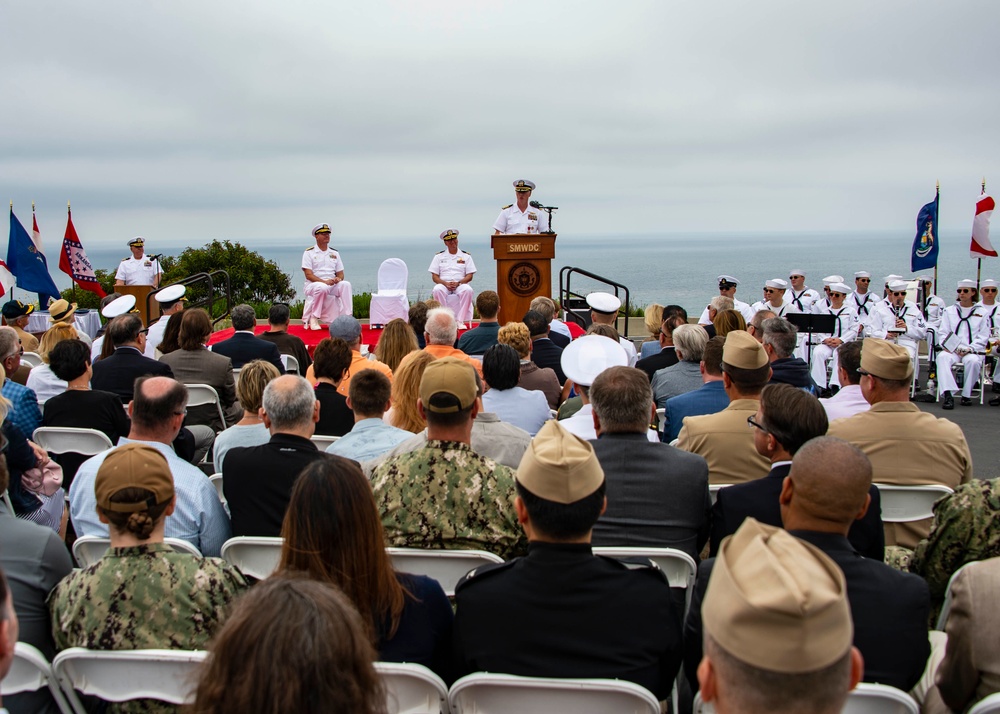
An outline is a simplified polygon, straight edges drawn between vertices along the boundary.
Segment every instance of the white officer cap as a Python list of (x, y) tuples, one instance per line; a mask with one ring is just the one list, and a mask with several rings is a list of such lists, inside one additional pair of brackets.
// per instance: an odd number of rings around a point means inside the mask
[(863, 270), (862, 271), (858, 271), (854, 273), (854, 278), (866, 278), (871, 279), (871, 272)]
[(140, 236), (136, 236), (128, 241), (127, 245), (130, 247), (144, 247), (144, 239)]
[(909, 286), (908, 283), (902, 280), (894, 280), (888, 283), (889, 290), (894, 292), (903, 291), (907, 290)]
[(439, 234), (439, 238), (444, 241), (454, 239), (458, 237), (459, 233), (458, 229), (447, 229)]
[(765, 281), (765, 287), (776, 289), (783, 290), (787, 289), (788, 284), (785, 280), (779, 279), (770, 279)]
[(889, 274), (884, 279), (884, 283), (887, 285), (895, 280), (901, 280), (903, 276), (895, 274)]
[(620, 299), (608, 293), (600, 292), (592, 292), (586, 296), (586, 302), (593, 310), (600, 313), (609, 314), (617, 313), (622, 304)]
[(315, 226), (312, 230), (312, 236), (315, 237), (319, 233), (325, 233), (329, 234), (333, 232), (332, 231), (328, 223), (322, 223)]
[(841, 282), (836, 282), (829, 285), (831, 293), (840, 293), (846, 295), (852, 291), (845, 283)]
[(532, 181), (522, 179), (512, 182), (516, 192), (528, 192), (534, 190), (536, 186)]
[(156, 293), (154, 298), (161, 303), (171, 303), (176, 301), (182, 299), (186, 292), (186, 287), (181, 284), (175, 284), (166, 287)]
[(716, 277), (721, 289), (723, 283), (730, 283), (734, 285), (739, 285), (740, 281), (736, 278), (730, 275), (720, 275)]
[(136, 296), (129, 294), (115, 299), (106, 305), (101, 311), (101, 315), (109, 319), (125, 314), (132, 310), (136, 303)]
[(957, 282), (957, 288), (969, 288), (976, 289), (976, 281), (969, 279), (964, 279)]
[(560, 361), (561, 366), (566, 376), (576, 384), (589, 387), (597, 376), (606, 369), (615, 366), (628, 366), (628, 357), (623, 347), (616, 341), (600, 335), (585, 335), (571, 342), (563, 351)]
[(839, 275), (831, 275), (823, 278), (824, 285), (829, 286), (835, 283), (844, 283), (844, 277)]
[(800, 268), (795, 268), (789, 271), (789, 276), (800, 276), (805, 277), (806, 275), (805, 271)]
[(1000, 287), (1000, 282), (999, 284), (997, 280), (990, 278), (982, 280), (979, 287), (990, 287), (995, 288)]

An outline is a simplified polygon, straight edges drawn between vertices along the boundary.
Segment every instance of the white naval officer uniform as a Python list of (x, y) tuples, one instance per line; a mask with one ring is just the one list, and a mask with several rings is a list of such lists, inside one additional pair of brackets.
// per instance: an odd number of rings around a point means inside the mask
[[(734, 309), (738, 311), (744, 318), (745, 322), (749, 324), (755, 313), (754, 309), (750, 305), (733, 297), (734, 305)], [(703, 325), (707, 325), (712, 324), (707, 306), (700, 315), (698, 324)]]
[(789, 287), (785, 294), (785, 302), (794, 305), (795, 312), (810, 314), (812, 305), (820, 300), (821, 296), (816, 290), (806, 287), (801, 291), (795, 291), (794, 288)]
[(970, 350), (967, 354), (961, 356), (940, 346), (936, 359), (939, 395), (947, 391), (954, 392), (959, 389), (951, 368), (961, 361), (964, 367), (964, 382), (961, 396), (971, 397), (972, 389), (980, 375), (984, 359), (978, 352), (983, 352), (990, 337), (989, 321), (982, 307), (976, 304), (967, 309), (958, 304), (952, 304), (944, 310), (940, 326), (940, 338), (943, 342), (949, 333), (954, 333), (960, 340), (960, 349)]
[[(471, 255), (459, 249), (454, 255), (445, 250), (438, 252), (434, 257), (428, 269), (429, 272), (436, 275), (444, 282), (460, 281), (468, 275), (476, 272), (476, 268)], [(461, 284), (453, 292), (441, 284), (435, 283), (432, 290), (432, 298), (452, 309), (459, 323), (470, 323), (473, 317), (472, 305), (474, 297), (474, 289), (468, 284)]]
[(812, 337), (814, 344), (811, 355), (811, 376), (816, 383), (822, 387), (827, 386), (827, 362), (830, 362), (830, 385), (842, 386), (838, 374), (839, 359), (836, 348), (824, 344), (823, 340), (830, 338), (838, 338), (844, 342), (854, 341), (858, 338), (860, 323), (856, 311), (845, 299), (842, 307), (838, 310), (829, 305), (814, 306), (813, 314), (824, 315), (834, 315), (836, 319), (836, 326), (832, 334), (814, 333)]
[[(304, 289), (305, 302), (302, 320), (308, 326), (310, 318), (316, 318), (325, 323), (330, 323), (340, 315), (353, 315), (353, 296), (350, 282), (343, 280), (334, 285), (306, 280)], [(339, 271), (344, 271), (344, 265), (337, 251), (330, 247), (324, 251), (314, 245), (304, 251), (301, 268), (310, 270), (320, 279), (334, 279)]]
[(521, 212), (516, 203), (503, 208), (495, 222), (493, 228), (503, 234), (535, 234), (549, 231), (549, 221), (547, 212), (528, 206), (525, 212)]
[(142, 285), (153, 286), (156, 277), (161, 271), (158, 261), (144, 254), (142, 258), (138, 259), (130, 257), (122, 259), (115, 276), (115, 280), (122, 280), (126, 286), (138, 286)]

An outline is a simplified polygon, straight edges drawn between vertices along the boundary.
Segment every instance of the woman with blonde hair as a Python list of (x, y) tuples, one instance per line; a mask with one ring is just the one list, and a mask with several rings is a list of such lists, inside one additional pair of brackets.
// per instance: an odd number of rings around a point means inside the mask
[(238, 422), (217, 435), (214, 445), (214, 466), (217, 473), (222, 472), (223, 460), (227, 451), (233, 447), (245, 447), (261, 445), (269, 441), (270, 435), (259, 413), (261, 409), (263, 392), (268, 383), (280, 376), (278, 369), (269, 362), (257, 359), (245, 364), (240, 373), (240, 378), (236, 385), (236, 394), (243, 411), (243, 418)]
[(517, 386), (529, 391), (539, 391), (545, 396), (549, 408), (554, 409), (558, 407), (563, 398), (562, 387), (554, 370), (550, 368), (540, 368), (530, 359), (531, 341), (529, 327), (523, 322), (508, 322), (498, 331), (498, 343), (512, 347), (520, 358), (520, 375)]
[(394, 373), (405, 356), (414, 351), (420, 349), (415, 334), (407, 322), (398, 317), (389, 321), (385, 326), (375, 348), (375, 358), (388, 366)]
[(50, 327), (42, 336), (39, 346), (39, 355), (43, 361), (42, 365), (32, 368), (28, 375), (26, 386), (34, 391), (39, 402), (43, 403), (53, 397), (66, 391), (68, 384), (54, 375), (49, 365), (49, 354), (56, 344), (65, 340), (79, 339), (79, 334), (73, 325), (67, 323), (57, 322)]
[(420, 415), (417, 409), (420, 382), (426, 368), (435, 358), (427, 352), (420, 350), (409, 354), (400, 362), (398, 371), (394, 372), (391, 395), (392, 406), (385, 414), (383, 418), (390, 425), (415, 433), (421, 433), (426, 427), (426, 422)]
[(724, 337), (731, 331), (740, 330), (746, 331), (746, 321), (740, 312), (734, 309), (720, 311), (713, 320), (713, 324), (717, 336)]
[(639, 358), (641, 359), (655, 354), (659, 352), (661, 348), (659, 341), (660, 331), (662, 323), (664, 310), (664, 306), (657, 303), (652, 303), (645, 308), (644, 313), (644, 325), (647, 330), (649, 337), (641, 344)]

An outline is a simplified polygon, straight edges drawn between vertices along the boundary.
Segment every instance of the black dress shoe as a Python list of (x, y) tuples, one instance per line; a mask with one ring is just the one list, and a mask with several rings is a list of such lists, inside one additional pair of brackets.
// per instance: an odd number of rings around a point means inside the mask
[(971, 406), (973, 402), (972, 403), (972, 399), (964, 396), (963, 395), (960, 399), (960, 404), (963, 406)]
[(945, 392), (943, 402), (942, 408), (945, 410), (953, 410), (955, 405), (954, 400), (950, 392)]
[(996, 396), (998, 397), (994, 397), (989, 400), (989, 405), (992, 406), (1000, 406), (1000, 396)]

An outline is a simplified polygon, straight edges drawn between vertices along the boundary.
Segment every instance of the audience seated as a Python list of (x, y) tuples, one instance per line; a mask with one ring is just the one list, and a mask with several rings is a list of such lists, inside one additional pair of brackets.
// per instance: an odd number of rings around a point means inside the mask
[(320, 408), (318, 421), (315, 426), (314, 432), (321, 435), (342, 436), (350, 431), (354, 424), (354, 416), (347, 402), (347, 397), (339, 391), (339, 386), (346, 378), (352, 362), (352, 351), (346, 342), (339, 338), (326, 338), (319, 343), (314, 352), (314, 362), (312, 368), (316, 382), (315, 393)]
[(214, 352), (230, 358), (234, 369), (240, 369), (246, 363), (255, 359), (262, 359), (270, 363), (283, 374), (284, 370), (278, 347), (273, 343), (255, 336), (256, 317), (254, 308), (249, 305), (241, 304), (231, 309), (231, 320), (235, 332), (231, 337), (215, 344), (210, 348)]
[(500, 328), (498, 317), (500, 307), (498, 294), (490, 289), (477, 294), (476, 305), (480, 320), (478, 326), (463, 333), (457, 343), (457, 348), (469, 355), (482, 355), (491, 347), (497, 343), (497, 334)]
[[(500, 341), (513, 347), (517, 350), (522, 360), (534, 365), (534, 369), (539, 371), (552, 370), (556, 385), (560, 388), (565, 383), (566, 378), (561, 366), (561, 357), (564, 346), (557, 344), (552, 338), (549, 323), (541, 313), (530, 309), (523, 318), (523, 323), (527, 329), (529, 341), (528, 350), (523, 352), (519, 343), (521, 334), (512, 335), (508, 332), (505, 339), (502, 329)], [(557, 402), (553, 407), (558, 406)]]
[(422, 350), (426, 346), (425, 337), (425, 327), (429, 310), (427, 302), (418, 302), (411, 306), (408, 312), (408, 323), (417, 338), (418, 348)]
[(273, 380), (280, 376), (280, 372), (270, 363), (263, 360), (254, 360), (249, 362), (241, 369), (240, 378), (236, 385), (237, 398), (244, 411), (243, 418), (234, 425), (219, 433), (215, 440), (213, 451), (214, 468), (217, 473), (222, 473), (224, 459), (230, 448), (237, 447), (257, 446), (268, 442), (271, 437), (260, 413), (264, 389)]
[(593, 381), (601, 372), (610, 367), (627, 365), (628, 358), (624, 350), (614, 347), (619, 343), (614, 339), (607, 339), (595, 334), (588, 334), (572, 342), (564, 351), (562, 359), (563, 368), (579, 395), (582, 405), (572, 416), (564, 418), (560, 409), (560, 423), (567, 430), (583, 439), (588, 440), (597, 438), (589, 396), (589, 388)]
[(502, 421), (518, 426), (534, 436), (545, 422), (550, 418), (550, 410), (544, 394), (538, 391), (530, 391), (518, 386), (520, 375), (520, 362), (517, 352), (508, 345), (497, 344), (490, 348), (483, 357), (483, 377), (488, 389), (482, 396), (483, 409), (496, 414)]
[(705, 331), (696, 325), (681, 325), (674, 330), (672, 336), (678, 361), (676, 364), (657, 371), (654, 375), (651, 384), (657, 408), (664, 408), (667, 399), (699, 389), (703, 382), (699, 366), (708, 337)]
[(659, 442), (650, 442), (647, 437), (653, 405), (651, 388), (644, 374), (636, 368), (617, 366), (604, 370), (594, 380), (589, 392), (597, 438), (592, 444), (605, 477), (608, 507), (594, 526), (592, 541), (597, 546), (635, 546), (676, 548), (696, 559), (708, 538), (710, 501), (708, 487), (708, 469), (704, 458)]
[(746, 330), (746, 322), (743, 315), (737, 310), (733, 309), (727, 309), (718, 312), (712, 321), (715, 334), (711, 336), (725, 337), (730, 332), (736, 330)]
[(815, 391), (816, 386), (811, 377), (808, 364), (799, 357), (793, 357), (798, 338), (797, 328), (783, 317), (774, 317), (763, 322), (763, 344), (771, 365), (772, 373), (770, 384), (785, 383), (797, 388)]
[(164, 355), (176, 351), (181, 348), (179, 343), (181, 322), (183, 318), (183, 313), (176, 313), (170, 316), (165, 328), (163, 337), (155, 352), (158, 359)]
[[(39, 355), (44, 363), (31, 369), (26, 384), (27, 388), (32, 390), (36, 395), (38, 402), (43, 403), (48, 399), (64, 392), (67, 386), (65, 381), (59, 379), (53, 374), (49, 365), (49, 354), (56, 344), (64, 340), (81, 338), (73, 325), (59, 322), (53, 325), (42, 336), (39, 348)], [(30, 433), (25, 435), (30, 437)]]
[(426, 421), (417, 409), (420, 382), (426, 368), (435, 358), (426, 351), (420, 350), (409, 354), (400, 362), (398, 373), (392, 383), (391, 401), (392, 405), (384, 416), (384, 421), (393, 426), (417, 434), (426, 428)]
[(187, 540), (206, 556), (219, 556), (222, 544), (231, 536), (230, 522), (214, 487), (202, 471), (176, 455), (171, 445), (181, 427), (188, 396), (186, 386), (172, 379), (163, 377), (140, 377), (136, 382), (134, 399), (129, 406), (131, 428), (128, 437), (119, 440), (119, 446), (90, 458), (81, 465), (69, 490), (70, 514), (77, 535), (109, 536), (106, 522), (98, 518), (94, 487), (99, 469), (106, 458), (122, 445), (137, 442), (150, 446), (165, 457), (171, 471), (177, 495), (176, 504), (165, 520), (165, 536)]
[(658, 353), (662, 350), (662, 346), (659, 341), (660, 332), (660, 328), (663, 321), (664, 311), (664, 306), (654, 302), (646, 306), (644, 313), (644, 325), (649, 336), (640, 346), (639, 354), (638, 356), (640, 360)]
[(4, 375), (2, 395), (9, 403), (8, 418), (25, 434), (30, 436), (41, 423), (42, 417), (37, 397), (33, 390), (12, 380), (21, 365), (21, 356), (24, 352), (21, 341), (12, 327), (0, 327), (0, 352)]
[[(303, 340), (297, 336), (288, 333), (290, 314), (289, 306), (285, 303), (275, 303), (269, 308), (268, 321), (268, 331), (260, 333), (259, 338), (275, 345), (278, 349), (280, 354), (294, 356), (299, 366), (299, 374), (304, 376), (312, 361)], [(284, 373), (284, 367), (279, 370)]]
[(426, 346), (422, 349), (437, 359), (444, 357), (452, 357), (466, 362), (473, 366), (479, 376), (482, 377), (481, 362), (453, 347), (457, 338), (458, 324), (454, 315), (450, 309), (440, 307), (429, 310), (425, 330), (425, 338)]
[(774, 311), (764, 309), (756, 312), (747, 327), (747, 332), (756, 339), (759, 343), (763, 343), (764, 330), (763, 323), (767, 320), (778, 316)]
[(264, 424), (272, 435), (267, 443), (259, 446), (230, 448), (223, 464), (224, 495), (229, 505), (234, 536), (279, 536), (293, 484), (300, 473), (311, 462), (327, 458), (310, 439), (319, 416), (319, 405), (313, 389), (305, 379), (294, 375), (283, 375), (267, 384), (263, 392), (262, 407)]
[(664, 574), (649, 562), (634, 569), (610, 558), (594, 557), (590, 544), (591, 530), (606, 506), (604, 475), (591, 446), (550, 420), (533, 441), (517, 471), (515, 509), (529, 540), (528, 555), (502, 564), (481, 566), (464, 577), (456, 587), (455, 643), (459, 674), (484, 671), (526, 676), (625, 679), (647, 688), (661, 700), (667, 698), (682, 658), (681, 627)]
[[(19, 636), (19, 626), (18, 617), (14, 608), (13, 597), (2, 569), (0, 569), (0, 678), (5, 678), (9, 672), (14, 662), (16, 644)], [(0, 701), (0, 710), (6, 714), (7, 710)], [(10, 704), (10, 696), (7, 703)]]
[(391, 384), (386, 376), (375, 370), (363, 370), (352, 379), (347, 404), (352, 411), (354, 420), (353, 428), (340, 439), (327, 447), (326, 452), (360, 462), (376, 459), (413, 436), (411, 432), (396, 428), (384, 422), (383, 417), (390, 404)]
[[(526, 390), (540, 392), (545, 396), (548, 406), (553, 409), (558, 407), (561, 400), (562, 386), (559, 376), (563, 376), (561, 366), (558, 373), (549, 367), (542, 368), (533, 361), (532, 351), (544, 337), (534, 341), (529, 332), (533, 329), (538, 330), (543, 323), (543, 319), (540, 314), (529, 311), (525, 316), (523, 323), (509, 322), (500, 329), (498, 337), (499, 343), (512, 347), (519, 357), (520, 370), (518, 386)], [(552, 346), (557, 352), (555, 357), (557, 363), (563, 349)]]
[(361, 618), (345, 596), (334, 586), (303, 578), (271, 577), (257, 585), (241, 598), (209, 647), (208, 661), (201, 671), (191, 714), (245, 714), (249, 712), (360, 712), (378, 714), (386, 711), (387, 698), (384, 685), (374, 667), (376, 652), (369, 642)]
[(662, 441), (669, 443), (678, 437), (685, 417), (719, 413), (729, 405), (729, 398), (725, 391), (722, 373), (722, 360), (725, 338), (717, 336), (710, 339), (706, 344), (699, 367), (703, 383), (700, 388), (671, 398), (665, 401), (662, 436)]
[(395, 373), (403, 359), (412, 352), (421, 349), (410, 325), (400, 318), (394, 318), (385, 325), (378, 340), (374, 353), (377, 360), (383, 363)]
[[(118, 395), (121, 403), (126, 404), (132, 400), (136, 378), (148, 375), (172, 377), (173, 373), (170, 366), (144, 356), (145, 338), (141, 320), (137, 313), (127, 313), (112, 319), (107, 328), (105, 338), (105, 347), (114, 351), (108, 356), (103, 357), (93, 364), (92, 388), (99, 391), (110, 392)], [(65, 384), (60, 392), (65, 391)]]
[(862, 342), (855, 340), (842, 343), (837, 349), (837, 370), (840, 386), (839, 391), (832, 397), (820, 400), (831, 423), (836, 419), (849, 417), (869, 410), (871, 406), (864, 397), (860, 386), (861, 376), (860, 369)]
[(636, 367), (646, 373), (650, 383), (656, 372), (676, 364), (678, 359), (673, 341), (673, 331), (680, 326), (688, 324), (686, 315), (668, 314), (661, 324), (658, 345), (660, 346), (660, 350), (637, 361)]
[[(339, 382), (338, 391), (345, 399), (348, 394), (350, 380), (353, 374), (365, 369), (375, 369), (383, 373), (392, 381), (393, 377), (393, 372), (388, 366), (377, 360), (366, 357), (361, 353), (361, 342), (362, 330), (360, 322), (351, 315), (341, 315), (332, 321), (329, 326), (329, 334), (331, 339), (340, 339), (347, 343), (351, 353), (351, 359), (347, 375)], [(306, 378), (311, 384), (316, 384), (316, 379), (314, 375), (315, 365), (307, 370)]]
[(447, 680), (451, 680), (452, 623), (453, 617), (451, 606), (439, 583), (429, 577), (395, 572), (386, 550), (383, 530), (370, 485), (355, 462), (337, 456), (310, 463), (302, 472), (293, 488), (282, 530), (283, 543), (278, 575), (303, 575), (340, 588), (359, 612), (368, 638), (375, 647), (380, 661), (411, 662), (428, 667)]
[(96, 362), (104, 356), (110, 356), (113, 351), (113, 344), (109, 343), (108, 354), (104, 355), (104, 347), (107, 328), (113, 318), (130, 312), (135, 308), (136, 300), (135, 295), (123, 295), (117, 292), (112, 292), (100, 300), (100, 315), (106, 320), (98, 330), (91, 346), (91, 362)]
[(27, 470), (44, 468), (49, 462), (48, 454), (36, 444), (25, 438), (24, 434), (6, 417), (7, 403), (0, 399), (0, 419), (2, 419), (2, 434), (7, 444), (2, 450), (9, 474), (8, 493), (16, 516), (51, 529), (57, 532), (61, 532), (65, 498), (64, 490), (60, 488), (50, 496), (30, 490), (25, 487), (22, 477)]
[[(555, 302), (549, 297), (540, 295), (533, 298), (529, 306), (529, 311), (539, 313), (545, 321), (547, 326), (548, 338), (558, 347), (562, 349), (566, 347), (572, 339), (571, 334), (563, 321), (556, 318), (557, 310)], [(556, 367), (559, 361), (556, 360)]]
[(513, 484), (513, 470), (475, 452), (469, 447), (473, 421), (478, 411), (476, 374), (467, 361), (446, 357), (434, 361), (424, 370), (417, 407), (428, 423), (428, 442), (423, 448), (387, 459), (373, 471), (372, 484), (386, 532), (386, 542), (389, 546), (488, 550), (506, 558), (522, 553), (526, 544), (510, 500)]
[(25, 330), (29, 321), (29, 316), (35, 309), (33, 304), (14, 300), (10, 300), (5, 303), (0, 311), (3, 318), (3, 324), (12, 328), (17, 334), (25, 351), (38, 353), (39, 344), (38, 338)]
[(176, 283), (155, 292), (153, 297), (159, 307), (160, 314), (158, 318), (148, 323), (144, 355), (152, 359), (158, 359), (157, 350), (164, 336), (165, 330), (171, 316), (183, 312), (185, 299), (186, 285)]

